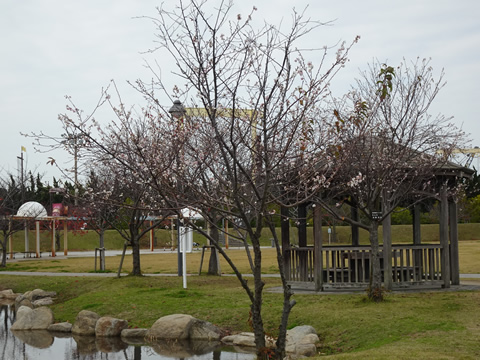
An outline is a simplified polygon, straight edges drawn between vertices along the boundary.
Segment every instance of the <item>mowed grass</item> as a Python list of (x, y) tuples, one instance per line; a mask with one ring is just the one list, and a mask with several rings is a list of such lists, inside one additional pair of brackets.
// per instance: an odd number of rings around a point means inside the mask
[[(480, 321), (479, 317), (480, 295), (478, 291), (440, 292), (396, 293), (387, 294), (385, 303), (376, 304), (366, 300), (364, 294), (298, 294), (293, 296), (297, 303), (290, 316), (289, 327), (300, 325), (313, 325), (321, 338), (318, 357), (329, 356), (336, 359), (480, 359), (480, 348), (478, 341), (480, 334)], [(57, 291), (58, 297), (52, 307), (56, 320), (73, 322), (77, 313), (84, 309), (94, 311), (101, 315), (114, 316), (128, 320), (131, 327), (149, 327), (161, 316), (177, 313), (185, 313), (211, 322), (234, 332), (251, 330), (248, 325), (249, 311), (249, 300), (235, 278), (230, 276), (218, 277), (202, 276), (188, 277), (188, 289), (182, 289), (182, 279), (178, 277), (128, 277), (115, 278), (6, 276), (0, 274), (0, 288), (12, 288), (19, 293), (35, 288)], [(279, 286), (279, 278), (266, 278), (266, 290), (263, 303), (263, 313), (266, 331), (275, 337), (281, 312), (282, 294), (270, 292), (270, 288)]]
[[(95, 257), (64, 257), (62, 252), (56, 259), (44, 254), (41, 259), (23, 259), (21, 255), (12, 261), (8, 260), (6, 268), (0, 268), (1, 271), (60, 272), (82, 273), (95, 272)], [(176, 252), (157, 252), (141, 254), (141, 268), (143, 273), (158, 274), (177, 274), (177, 261), (178, 257)], [(473, 241), (459, 241), (460, 270), (461, 274), (480, 274), (480, 240)], [(267, 274), (279, 274), (275, 248), (262, 248), (262, 273)], [(229, 249), (226, 252), (243, 274), (251, 272), (245, 250)], [(198, 274), (200, 269), (201, 255), (202, 251), (198, 249), (187, 255), (187, 274)], [(106, 272), (118, 272), (121, 256), (106, 256)], [(132, 269), (132, 255), (126, 255), (122, 269), (122, 273), (129, 273)], [(220, 265), (222, 273), (233, 275), (233, 271), (225, 260), (220, 255)], [(201, 272), (206, 273), (208, 269), (208, 263), (211, 251), (206, 249)], [(100, 266), (97, 258), (97, 272)], [(127, 254), (131, 253), (131, 249), (127, 249)]]
[[(353, 359), (480, 359), (480, 291), (431, 291), (412, 293), (388, 293), (385, 302), (378, 304), (368, 301), (363, 293), (349, 294), (294, 294), (296, 303), (289, 320), (289, 328), (299, 325), (313, 325), (321, 338), (318, 358)], [(107, 278), (36, 276), (11, 276), (0, 273), (0, 288), (10, 288), (19, 293), (38, 288), (55, 291), (59, 294), (52, 308), (57, 321), (73, 321), (80, 310), (85, 309), (128, 320), (131, 327), (149, 327), (161, 316), (176, 313), (185, 313), (211, 322), (234, 332), (251, 330), (248, 324), (250, 301), (234, 276), (206, 276), (208, 257), (206, 253), (202, 276), (188, 276), (188, 289), (182, 288), (182, 279), (176, 276), (158, 276)], [(95, 264), (93, 258), (70, 258), (66, 259), (44, 257), (39, 260), (35, 259), (8, 263), (6, 270), (66, 272), (92, 272)], [(268, 290), (280, 286), (279, 278), (265, 277), (266, 289), (263, 305), (266, 332), (274, 336), (281, 316), (282, 295)], [(177, 270), (177, 253), (156, 253), (141, 255), (141, 265), (144, 273), (175, 274)], [(480, 273), (480, 241), (462, 240), (459, 245), (461, 273)], [(277, 273), (276, 256), (274, 249), (266, 248), (262, 250), (263, 262), (263, 272), (267, 274)], [(250, 272), (245, 252), (229, 248), (228, 252), (243, 273)], [(195, 251), (187, 256), (187, 271), (191, 274), (198, 274), (201, 252)], [(120, 256), (106, 258), (108, 272), (117, 272)], [(124, 273), (131, 270), (131, 256), (127, 256), (124, 265)], [(221, 260), (222, 273), (233, 273), (225, 262)], [(467, 281), (480, 285), (480, 280)]]

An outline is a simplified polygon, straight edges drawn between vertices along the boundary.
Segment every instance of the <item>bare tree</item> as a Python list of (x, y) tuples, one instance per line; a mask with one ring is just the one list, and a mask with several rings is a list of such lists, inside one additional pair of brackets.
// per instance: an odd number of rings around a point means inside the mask
[(81, 215), (87, 225), (87, 228), (96, 232), (99, 236), (100, 262), (100, 270), (104, 272), (106, 268), (105, 261), (105, 232), (111, 228), (118, 218), (117, 214), (120, 208), (117, 206), (112, 206), (111, 202), (105, 200), (104, 191), (117, 191), (119, 190), (114, 188), (115, 182), (109, 181), (108, 178), (98, 176), (94, 171), (91, 171), (85, 186), (88, 191), (84, 196), (85, 200), (84, 203), (81, 208)]
[[(176, 67), (175, 73), (184, 83), (174, 87), (174, 96), (187, 100), (190, 107), (185, 109), (178, 100), (173, 108), (165, 107), (158, 99), (157, 92), (167, 89), (158, 72), (151, 83), (138, 81), (133, 85), (146, 97), (147, 105), (140, 109), (128, 108), (121, 99), (115, 105), (109, 91), (116, 90), (114, 86), (106, 90), (101, 102), (109, 102), (116, 119), (107, 125), (90, 118), (85, 121), (77, 116), (81, 113), (74, 107), (70, 108), (73, 118), (66, 114), (61, 117), (75, 126), (75, 130), (89, 138), (90, 163), (108, 167), (127, 187), (140, 186), (147, 190), (141, 208), (152, 208), (175, 213), (182, 221), (205, 235), (231, 266), (251, 301), (251, 322), (258, 354), (264, 356), (272, 351), (266, 348), (265, 332), (262, 314), (263, 291), (261, 235), (264, 228), (268, 228), (275, 244), (284, 295), (275, 352), (275, 358), (284, 358), (287, 325), (290, 312), (295, 304), (283, 267), (282, 253), (275, 223), (288, 220), (276, 211), (280, 205), (293, 207), (303, 202), (310, 201), (335, 172), (333, 162), (324, 163), (317, 154), (328, 147), (330, 135), (325, 127), (321, 107), (329, 92), (329, 82), (346, 62), (349, 48), (342, 44), (328, 66), (327, 48), (306, 49), (318, 63), (306, 59), (299, 48), (300, 41), (323, 24), (304, 19), (303, 15), (293, 12), (291, 27), (287, 30), (268, 24), (255, 28), (252, 22), (253, 11), (243, 21), (240, 14), (231, 19), (233, 3), (221, 1), (211, 16), (207, 11), (206, 1), (188, 1), (172, 11), (159, 7), (158, 18), (152, 19), (157, 26), (158, 50), (170, 55)], [(221, 233), (242, 241), (251, 261), (253, 284), (239, 271), (219, 242)], [(183, 217), (182, 210), (186, 207), (194, 208), (201, 212), (213, 231), (209, 232)], [(227, 219), (229, 227), (220, 225)]]
[[(154, 184), (174, 209), (187, 205), (200, 209), (204, 214), (215, 213), (210, 225), (231, 236), (243, 240), (252, 262), (253, 286), (247, 281), (215, 239), (210, 238), (236, 273), (251, 302), (251, 318), (258, 353), (265, 351), (265, 334), (262, 317), (262, 304), (264, 284), (261, 273), (262, 257), (260, 238), (263, 228), (268, 227), (276, 245), (279, 267), (284, 291), (283, 312), (281, 316), (275, 357), (284, 357), (286, 332), (289, 314), (295, 303), (284, 273), (282, 255), (274, 220), (281, 215), (274, 211), (281, 204), (292, 206), (308, 200), (327, 179), (323, 175), (328, 165), (320, 164), (315, 154), (328, 143), (319, 109), (328, 91), (329, 82), (345, 62), (349, 47), (341, 46), (330, 66), (322, 66), (327, 62), (326, 49), (310, 49), (319, 63), (315, 65), (304, 56), (298, 47), (301, 39), (323, 24), (304, 19), (303, 14), (293, 13), (291, 29), (286, 30), (267, 23), (256, 29), (251, 20), (254, 10), (243, 19), (240, 15), (231, 20), (232, 1), (221, 1), (213, 15), (207, 12), (206, 1), (182, 2), (174, 11), (159, 8), (159, 17), (153, 19), (157, 27), (158, 50), (169, 54), (177, 66), (175, 72), (184, 82), (174, 89), (175, 96), (186, 100), (190, 107), (183, 111), (172, 111), (176, 117), (174, 162), (169, 170), (169, 177), (156, 177)], [(157, 72), (154, 83), (137, 82), (136, 87), (149, 99), (151, 111), (162, 108), (155, 90), (167, 88)], [(230, 221), (231, 228), (219, 227), (216, 216)]]
[[(465, 134), (451, 123), (451, 119), (441, 115), (431, 116), (429, 112), (432, 102), (444, 84), (443, 79), (443, 71), (436, 80), (428, 60), (418, 61), (412, 64), (401, 63), (397, 68), (375, 63), (364, 73), (354, 89), (347, 95), (348, 101), (334, 109), (332, 126), (336, 128), (336, 146), (331, 148), (328, 153), (333, 160), (339, 164), (339, 169), (331, 184), (338, 185), (319, 201), (332, 214), (338, 218), (369, 231), (372, 257), (369, 296), (372, 300), (379, 301), (383, 300), (378, 231), (378, 226), (389, 217), (392, 211), (399, 206), (411, 206), (428, 198), (438, 198), (439, 186), (436, 176), (442, 168), (448, 165), (449, 156), (454, 148), (460, 147), (465, 138)], [(357, 219), (341, 212), (341, 208), (344, 203), (351, 205), (362, 214)]]
[(103, 248), (103, 236), (107, 228), (115, 229), (125, 240), (122, 257), (118, 271), (119, 277), (127, 247), (132, 247), (132, 270), (131, 275), (140, 276), (141, 272), (140, 241), (142, 237), (158, 226), (165, 218), (165, 214), (158, 211), (160, 207), (151, 194), (151, 188), (145, 186), (139, 181), (137, 176), (132, 175), (128, 168), (124, 167), (112, 160), (97, 163), (95, 167), (95, 174), (91, 176), (85, 196), (89, 204), (87, 211), (90, 225), (94, 227), (100, 238), (100, 247)]

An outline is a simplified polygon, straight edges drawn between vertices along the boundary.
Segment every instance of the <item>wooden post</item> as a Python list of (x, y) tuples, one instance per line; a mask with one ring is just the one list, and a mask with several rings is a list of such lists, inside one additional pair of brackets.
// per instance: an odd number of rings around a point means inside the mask
[(450, 251), (451, 273), (451, 277), (452, 285), (460, 285), (459, 255), (458, 236), (458, 220), (457, 205), (455, 201), (451, 200), (449, 203), (449, 219), (450, 241)]
[[(420, 209), (420, 205), (415, 203), (413, 210), (412, 218), (413, 222), (413, 245), (421, 245), (421, 230)], [(420, 278), (423, 271), (423, 258), (421, 249), (413, 249), (414, 273), (414, 278)]]
[[(352, 247), (353, 246), (359, 246), (359, 230), (358, 226), (354, 225), (351, 225)], [(352, 203), (351, 210), (351, 216), (352, 220), (357, 221), (358, 221), (358, 210), (355, 206), (357, 205), (353, 204)]]
[(414, 205), (412, 216), (413, 220), (413, 242), (416, 246), (421, 244), (421, 232), (420, 211), (420, 206), (421, 205), (418, 204)]
[(314, 204), (313, 213), (313, 220), (314, 242), (314, 273), (315, 291), (323, 291), (323, 253), (322, 248), (323, 244), (322, 233), (322, 223), (321, 208), (318, 204)]
[(281, 207), (281, 232), (282, 252), (285, 272), (286, 280), (290, 280), (291, 276), (290, 271), (290, 228), (289, 209), (285, 207)]
[[(383, 242), (384, 276), (384, 287), (388, 290), (392, 290), (393, 286), (392, 263), (392, 251), (391, 228), (391, 214), (387, 215), (382, 223), (383, 229), (382, 233), (383, 237)], [(384, 191), (383, 202), (383, 212), (386, 213), (390, 211), (387, 195), (386, 191)]]
[(225, 244), (225, 248), (227, 249), (229, 248), (229, 244), (228, 229), (228, 219), (224, 219), (224, 232)]
[(55, 247), (55, 219), (53, 219), (52, 222), (52, 237), (51, 246), (52, 244), (51, 253), (52, 257), (54, 257), (56, 256)]
[(442, 247), (442, 252), (441, 263), (443, 286), (445, 288), (450, 288), (450, 256), (448, 238), (448, 209), (447, 186), (446, 182), (442, 187), (440, 191), (440, 217), (439, 221), (440, 231), (440, 243)]
[(307, 246), (307, 238), (306, 223), (307, 209), (305, 204), (302, 204), (298, 206), (298, 220), (297, 218), (298, 224), (298, 245), (299, 247), (303, 247)]
[(174, 229), (174, 223), (172, 218), (170, 218), (170, 224), (171, 234), (170, 232), (171, 238), (171, 250), (173, 251), (175, 249), (174, 244), (175, 240)]
[(12, 225), (12, 218), (10, 218), (9, 221), (9, 245), (10, 255), (10, 259), (13, 259), (14, 254), (13, 247), (13, 242)]
[(35, 223), (36, 227), (36, 256), (38, 259), (41, 255), (40, 244), (40, 222), (38, 219)]
[[(306, 204), (302, 204), (298, 206), (298, 244), (300, 248), (307, 246), (307, 230), (306, 223), (307, 209)], [(299, 267), (300, 281), (308, 281), (308, 254), (305, 250), (299, 253)]]
[(64, 255), (67, 256), (68, 254), (68, 223), (67, 218), (65, 218), (64, 223)]
[(24, 226), (25, 234), (25, 252), (26, 254), (29, 250), (29, 231), (28, 220), (25, 220)]
[[(154, 228), (152, 227), (150, 230), (150, 249), (153, 253), (154, 249)], [(150, 221), (150, 226), (153, 226), (153, 222), (154, 221)]]

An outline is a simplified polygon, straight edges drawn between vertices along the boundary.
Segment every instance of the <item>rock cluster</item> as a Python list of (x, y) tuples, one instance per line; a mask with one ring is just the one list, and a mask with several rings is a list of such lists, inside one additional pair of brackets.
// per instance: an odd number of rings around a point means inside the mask
[[(313, 356), (317, 353), (316, 346), (319, 341), (318, 335), (313, 327), (309, 326), (299, 326), (287, 331), (286, 340), (286, 352), (289, 354), (294, 354), (298, 356), (307, 356), (305, 357)], [(241, 347), (248, 347), (255, 348), (254, 333), (240, 333), (222, 338), (222, 342), (226, 344)], [(275, 345), (272, 338), (266, 337), (266, 346), (272, 349)]]
[(26, 292), (26, 293), (18, 295), (15, 299), (15, 308), (18, 309), (22, 306), (26, 306), (32, 309), (36, 307), (45, 306), (53, 304), (54, 297), (56, 296), (56, 292), (51, 292), (45, 291), (41, 289), (34, 289), (36, 290)]
[(202, 320), (197, 319), (189, 315), (179, 314), (173, 314), (158, 319), (146, 333), (147, 338), (154, 340), (157, 339), (169, 340), (167, 339), (188, 340), (197, 340), (216, 341), (221, 339), (224, 334), (222, 330), (210, 323)]
[(6, 290), (4, 290), (0, 291), (0, 300), (14, 300), (21, 294), (17, 294), (12, 291), (14, 290), (8, 289)]
[[(158, 346), (160, 353), (178, 354), (182, 352), (189, 352), (193, 354), (200, 354), (210, 350), (221, 342), (237, 347), (255, 349), (254, 333), (242, 333), (234, 335), (226, 336), (224, 331), (211, 323), (183, 314), (175, 314), (162, 317), (155, 322), (150, 329), (128, 329), (128, 321), (107, 316), (103, 317), (92, 311), (84, 310), (79, 312), (73, 325), (67, 322), (61, 323), (55, 323), (53, 312), (45, 306), (52, 303), (56, 293), (37, 289), (23, 294), (15, 294), (10, 290), (0, 292), (0, 299), (15, 299), (16, 320), (10, 329), (21, 337), (28, 333), (20, 330), (30, 330), (47, 331), (46, 337), (37, 336), (37, 343), (41, 337), (46, 339), (42, 341), (46, 347), (50, 341), (48, 333), (73, 335), (78, 344), (86, 343), (85, 347), (99, 347), (104, 350), (111, 349), (120, 349), (128, 344), (137, 345), (149, 342), (155, 350)], [(286, 352), (294, 357), (312, 356), (316, 354), (316, 345), (319, 339), (314, 328), (310, 326), (300, 326), (287, 331), (286, 346)], [(269, 348), (274, 348), (275, 344), (272, 338), (266, 338), (266, 343)]]

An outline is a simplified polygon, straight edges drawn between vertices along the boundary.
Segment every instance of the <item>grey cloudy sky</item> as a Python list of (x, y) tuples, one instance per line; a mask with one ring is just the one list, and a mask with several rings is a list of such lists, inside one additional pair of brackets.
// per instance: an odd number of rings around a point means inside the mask
[[(126, 80), (149, 79), (151, 74), (143, 67), (145, 60), (158, 60), (164, 75), (173, 70), (171, 61), (166, 61), (159, 52), (154, 57), (141, 53), (152, 47), (154, 36), (154, 25), (146, 19), (134, 19), (140, 16), (155, 16), (158, 0), (85, 0), (81, 1), (63, 0), (2, 0), (0, 10), (0, 132), (0, 168), (15, 172), (22, 145), (26, 147), (27, 168), (45, 174), (44, 180), (51, 181), (51, 177), (60, 175), (46, 163), (50, 155), (59, 159), (68, 168), (66, 153), (40, 154), (34, 152), (31, 139), (21, 137), (20, 132), (44, 132), (54, 135), (60, 135), (58, 114), (64, 111), (66, 103), (65, 96), (70, 94), (78, 107), (88, 110), (94, 107), (103, 87), (113, 78), (119, 86), (127, 103), (134, 103), (141, 99), (126, 84)], [(472, 146), (480, 145), (480, 123), (477, 113), (480, 79), (480, 2), (476, 0), (405, 0), (401, 2), (373, 0), (322, 1), (244, 0), (237, 2), (238, 13), (247, 14), (254, 5), (258, 8), (255, 17), (276, 24), (283, 18), (286, 26), (290, 17), (292, 6), (302, 10), (310, 3), (307, 13), (312, 19), (323, 21), (335, 20), (332, 26), (319, 28), (309, 39), (318, 47), (334, 45), (343, 40), (351, 42), (357, 34), (362, 38), (349, 55), (351, 60), (334, 82), (334, 89), (339, 93), (347, 90), (361, 69), (365, 69), (372, 60), (387, 61), (391, 65), (398, 65), (403, 59), (432, 58), (431, 64), (438, 72), (445, 68), (447, 84), (437, 99), (432, 111), (454, 116), (456, 124), (472, 135)], [(166, 7), (173, 5), (175, 0), (165, 0)]]

